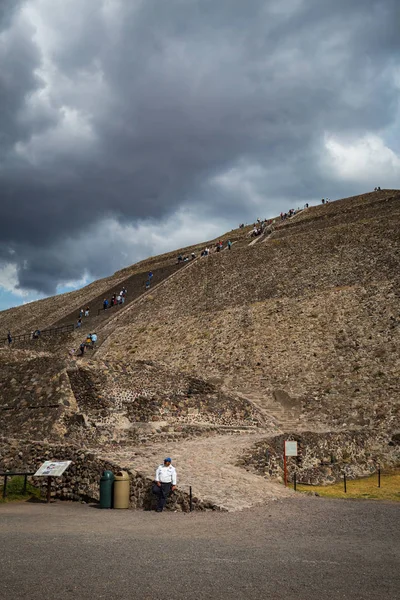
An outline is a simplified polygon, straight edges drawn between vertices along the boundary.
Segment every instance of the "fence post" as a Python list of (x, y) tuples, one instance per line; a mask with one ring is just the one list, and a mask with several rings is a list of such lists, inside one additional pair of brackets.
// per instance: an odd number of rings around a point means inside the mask
[(344, 493), (347, 493), (346, 476), (346, 473), (344, 471)]
[(23, 494), (24, 495), (26, 495), (27, 489), (27, 474), (25, 474), (24, 477)]
[(379, 464), (378, 469), (378, 488), (382, 487), (381, 486), (381, 469)]
[(51, 485), (52, 477), (50, 476), (48, 476), (47, 487), (47, 503), (50, 503), (51, 499)]
[(194, 511), (193, 510), (192, 495), (192, 486), (190, 486), (189, 491), (189, 496), (190, 508), (190, 512)]
[(3, 490), (3, 498), (5, 498), (7, 494), (7, 476), (5, 473), (4, 477)]
[(294, 491), (296, 491), (296, 486), (297, 488), (296, 483), (297, 483), (296, 480), (296, 473), (295, 471), (293, 480), (294, 486)]

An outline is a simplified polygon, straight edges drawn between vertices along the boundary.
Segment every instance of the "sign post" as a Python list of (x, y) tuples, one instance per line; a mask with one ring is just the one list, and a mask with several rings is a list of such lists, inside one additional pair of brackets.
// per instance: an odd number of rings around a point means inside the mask
[(50, 503), (51, 497), (51, 483), (53, 477), (60, 477), (64, 472), (70, 465), (72, 461), (45, 461), (37, 471), (34, 475), (34, 477), (47, 477), (47, 503)]
[(287, 486), (287, 457), (293, 456), (297, 456), (298, 454), (298, 445), (297, 441), (286, 441), (285, 439), (284, 444), (284, 483), (286, 488)]

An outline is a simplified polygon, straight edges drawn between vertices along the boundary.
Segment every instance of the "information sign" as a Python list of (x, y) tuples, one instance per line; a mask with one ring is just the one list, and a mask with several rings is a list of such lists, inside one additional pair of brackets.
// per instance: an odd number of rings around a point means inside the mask
[(285, 441), (285, 455), (288, 456), (297, 456), (298, 454), (298, 447), (297, 449), (298, 444), (297, 441)]
[(48, 477), (60, 477), (64, 472), (70, 465), (72, 461), (45, 461), (37, 471), (34, 476), (37, 477), (47, 476)]

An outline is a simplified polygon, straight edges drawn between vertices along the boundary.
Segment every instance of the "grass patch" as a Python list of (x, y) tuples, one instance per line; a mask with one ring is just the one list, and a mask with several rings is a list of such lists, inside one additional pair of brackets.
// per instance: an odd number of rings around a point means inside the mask
[(33, 498), (40, 499), (41, 495), (40, 489), (36, 488), (27, 481), (27, 487), (26, 494), (23, 494), (24, 477), (20, 476), (14, 476), (7, 479), (7, 495), (4, 499), (2, 495), (3, 491), (3, 483), (1, 484), (1, 488), (0, 503), (3, 503), (16, 501), (27, 500)]
[[(338, 498), (359, 498), (382, 500), (400, 501), (400, 470), (396, 470), (389, 473), (381, 473), (381, 487), (378, 489), (378, 474), (367, 477), (354, 480), (347, 480), (347, 493), (344, 492), (344, 486), (343, 481), (327, 486), (297, 485), (297, 491), (302, 492), (317, 492), (321, 497)], [(291, 483), (289, 487), (294, 487)]]

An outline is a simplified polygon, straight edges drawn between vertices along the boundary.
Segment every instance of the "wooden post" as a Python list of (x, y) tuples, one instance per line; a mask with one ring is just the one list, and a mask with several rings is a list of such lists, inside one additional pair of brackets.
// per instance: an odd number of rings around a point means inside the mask
[(284, 441), (284, 484), (286, 488), (287, 486), (287, 467), (286, 450), (286, 444)]
[(48, 476), (47, 487), (47, 503), (50, 503), (51, 499), (51, 485), (52, 477), (50, 476)]

